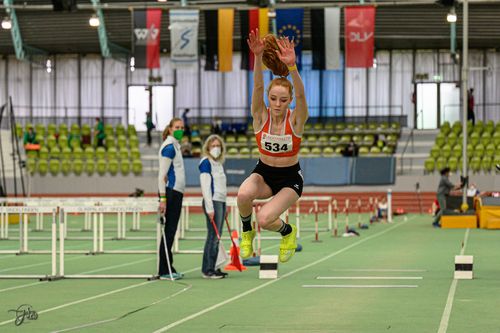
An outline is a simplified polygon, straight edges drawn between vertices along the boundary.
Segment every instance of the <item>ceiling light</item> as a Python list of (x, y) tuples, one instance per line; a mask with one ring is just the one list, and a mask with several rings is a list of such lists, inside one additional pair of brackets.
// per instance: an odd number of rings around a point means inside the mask
[(455, 23), (457, 20), (457, 16), (455, 11), (455, 7), (451, 7), (449, 13), (447, 15), (447, 22), (451, 23)]
[(167, 2), (167, 0), (156, 0), (159, 2)]
[(7, 17), (4, 17), (1, 23), (1, 27), (6, 30), (8, 30), (12, 28), (12, 23), (10, 17), (6, 16)]
[(93, 27), (98, 27), (100, 25), (100, 21), (97, 15), (95, 14), (93, 14), (89, 20), (89, 25)]

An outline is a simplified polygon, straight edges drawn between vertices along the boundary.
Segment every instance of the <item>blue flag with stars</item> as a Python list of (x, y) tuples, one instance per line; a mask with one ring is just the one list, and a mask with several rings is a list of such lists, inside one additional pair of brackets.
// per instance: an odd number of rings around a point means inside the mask
[(303, 36), (303, 19), (304, 9), (280, 9), (276, 10), (276, 14), (277, 36), (285, 36), (290, 38), (288, 39), (293, 39), (295, 44), (296, 62), (298, 69), (301, 70), (302, 68), (302, 58)]

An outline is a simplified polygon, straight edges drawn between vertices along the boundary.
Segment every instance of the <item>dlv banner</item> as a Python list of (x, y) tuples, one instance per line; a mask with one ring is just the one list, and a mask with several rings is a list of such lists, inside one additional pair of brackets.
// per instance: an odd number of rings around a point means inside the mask
[(199, 10), (170, 10), (170, 25), (171, 47), (171, 60), (174, 68), (184, 67), (196, 67), (198, 64), (198, 34), (199, 14)]
[(133, 23), (134, 21), (133, 38), (134, 42), (133, 47), (133, 52), (135, 60), (135, 68), (147, 68), (151, 69), (160, 67), (160, 39), (161, 19), (162, 9), (148, 9), (146, 10), (137, 10), (133, 11)]
[(373, 66), (374, 44), (375, 7), (369, 6), (358, 6), (356, 7), (346, 7), (344, 12), (345, 22), (345, 41), (346, 63), (346, 67), (358, 67), (365, 68)]

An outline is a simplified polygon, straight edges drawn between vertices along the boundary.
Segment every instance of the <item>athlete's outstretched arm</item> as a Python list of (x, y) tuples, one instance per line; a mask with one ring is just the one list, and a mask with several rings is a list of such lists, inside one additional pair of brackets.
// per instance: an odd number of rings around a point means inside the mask
[(253, 53), (255, 57), (254, 66), (254, 76), (253, 78), (254, 82), (252, 95), (252, 99), (251, 112), (255, 122), (262, 124), (264, 117), (265, 104), (263, 99), (264, 93), (264, 83), (262, 69), (263, 69), (262, 62), (262, 58), (264, 50), (264, 41), (260, 38), (258, 29), (250, 32), (249, 37), (247, 40), (250, 49)]
[(277, 51), (280, 60), (288, 66), (293, 81), (296, 103), (296, 108), (292, 115), (294, 122), (294, 126), (298, 134), (302, 134), (304, 126), (308, 118), (308, 109), (305, 94), (304, 84), (296, 67), (296, 57), (294, 47), (294, 43), (284, 36), (278, 40), (279, 52)]

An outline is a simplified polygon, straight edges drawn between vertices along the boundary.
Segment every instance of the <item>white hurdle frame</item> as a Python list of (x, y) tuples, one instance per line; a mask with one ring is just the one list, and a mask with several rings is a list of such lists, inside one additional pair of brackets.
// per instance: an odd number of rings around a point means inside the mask
[[(0, 206), (0, 216), (8, 222), (8, 214), (20, 214), (19, 229), (19, 251), (1, 250), (0, 253), (9, 254), (21, 254), (38, 253), (51, 254), (51, 274), (42, 275), (32, 274), (0, 275), (0, 279), (37, 279), (44, 280), (49, 279), (57, 274), (57, 263), (56, 259), (57, 249), (56, 247), (57, 243), (57, 224), (56, 219), (57, 209), (54, 207), (37, 207), (15, 206)], [(44, 250), (30, 251), (28, 247), (28, 214), (34, 214), (37, 216), (44, 213), (52, 213), (51, 236), (51, 250)]]
[(88, 274), (73, 274), (65, 275), (64, 260), (65, 252), (68, 253), (64, 248), (65, 243), (64, 236), (65, 226), (64, 213), (79, 212), (88, 212), (93, 214), (94, 234), (94, 252), (97, 248), (97, 253), (111, 253), (118, 254), (145, 253), (149, 254), (154, 253), (157, 255), (157, 264), (155, 270), (158, 266), (159, 258), (158, 259), (159, 238), (161, 234), (160, 224), (156, 222), (156, 229), (157, 235), (156, 239), (157, 249), (153, 251), (145, 250), (134, 250), (130, 251), (126, 250), (104, 251), (103, 236), (104, 229), (103, 217), (104, 213), (134, 212), (138, 213), (145, 212), (158, 212), (158, 203), (154, 206), (131, 207), (123, 206), (106, 206), (84, 207), (63, 207), (60, 209), (59, 222), (59, 235), (60, 239), (59, 246), (59, 272), (55, 279), (145, 279), (156, 279), (158, 274), (100, 274), (96, 275)]

